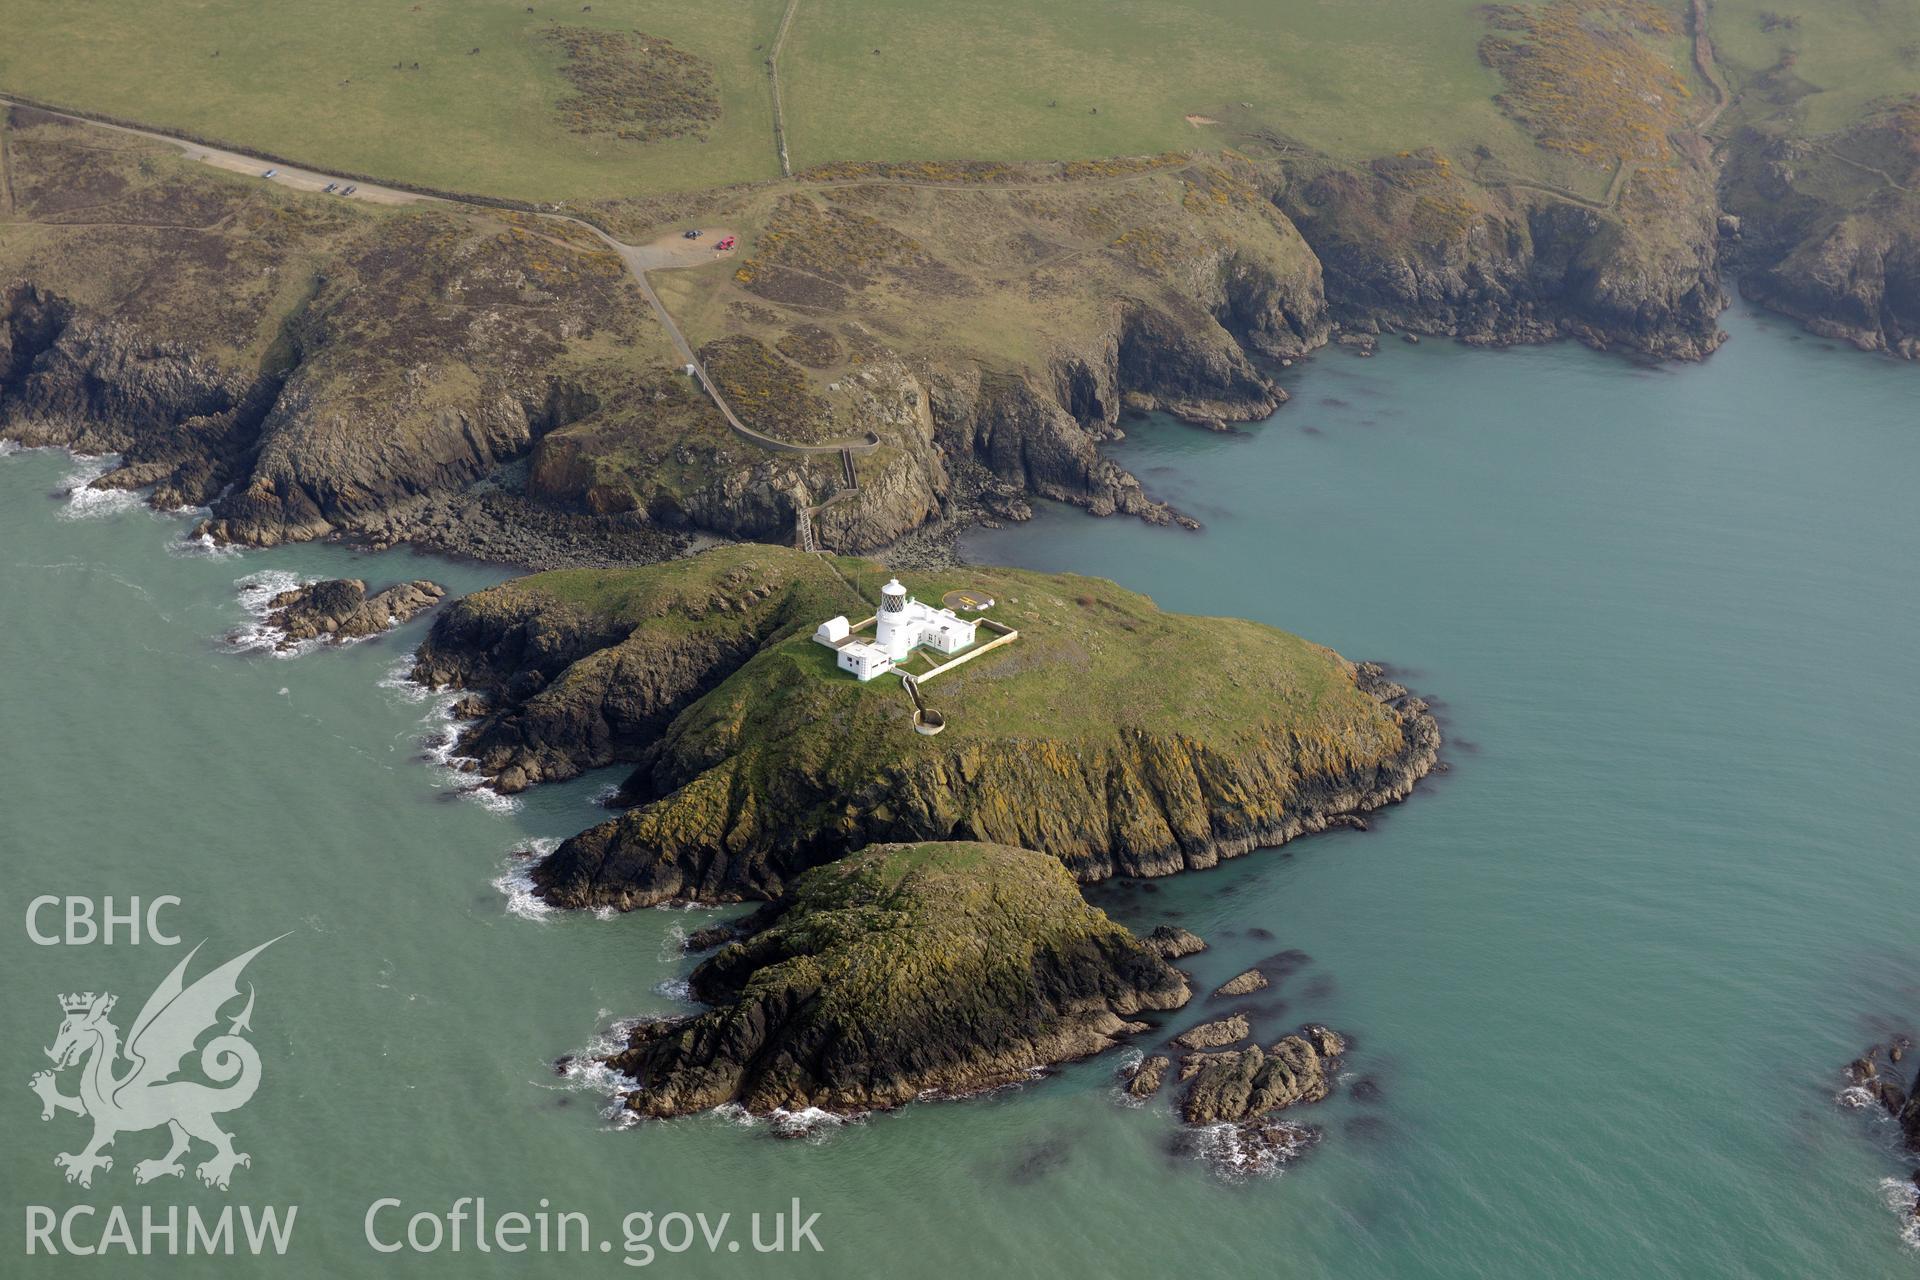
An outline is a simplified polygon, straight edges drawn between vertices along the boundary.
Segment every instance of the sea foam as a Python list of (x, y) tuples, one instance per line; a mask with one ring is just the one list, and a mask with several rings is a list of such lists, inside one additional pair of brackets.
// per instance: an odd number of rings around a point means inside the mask
[(277, 658), (297, 657), (322, 643), (317, 637), (284, 649), (279, 647), (286, 637), (283, 630), (270, 624), (271, 601), (281, 593), (317, 579), (301, 577), (285, 570), (261, 570), (236, 580), (237, 600), (253, 621), (228, 633), (226, 643), (238, 652), (262, 652)]
[(93, 481), (105, 475), (120, 464), (120, 455), (76, 455), (73, 460), (79, 465), (61, 481), (66, 502), (60, 514), (64, 519), (86, 519), (103, 517), (138, 508), (144, 502), (139, 491), (125, 489), (98, 489), (91, 487)]
[(529, 842), (526, 849), (516, 852), (506, 871), (492, 881), (493, 887), (505, 896), (507, 913), (524, 919), (544, 921), (556, 915), (556, 909), (537, 895), (531, 874), (533, 867), (556, 849), (560, 841), (552, 838), (538, 838)]

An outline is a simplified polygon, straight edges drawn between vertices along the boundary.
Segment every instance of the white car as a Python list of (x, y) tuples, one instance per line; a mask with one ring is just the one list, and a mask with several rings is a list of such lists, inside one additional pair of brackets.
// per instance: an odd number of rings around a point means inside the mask
[(270, 168), (262, 173), (262, 177), (266, 179), (271, 179), (277, 176), (277, 169)]

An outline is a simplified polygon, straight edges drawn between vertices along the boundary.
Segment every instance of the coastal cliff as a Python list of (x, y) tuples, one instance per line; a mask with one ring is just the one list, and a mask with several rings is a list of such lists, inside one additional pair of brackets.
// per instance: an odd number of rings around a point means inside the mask
[(1146, 1028), (1133, 1015), (1179, 1007), (1190, 998), (1186, 978), (1086, 901), (1058, 861), (1033, 851), (979, 842), (872, 846), (798, 878), (771, 926), (722, 950), (693, 971), (692, 992), (715, 1008), (688, 1018), (639, 1024), (610, 1064), (635, 1081), (626, 1105), (643, 1116), (674, 1116), (734, 1102), (754, 1114), (815, 1108), (840, 1113), (897, 1107), (931, 1091), (956, 1096), (1017, 1082), (1046, 1067), (1097, 1053)]
[[(622, 263), (584, 229), (508, 210), (442, 205), (377, 211), (212, 173), (158, 146), (17, 109), (6, 116), (16, 235), (0, 253), (0, 436), (121, 456), (98, 486), (150, 489), (156, 505), (209, 508), (198, 532), (248, 546), (325, 537), (418, 545), (543, 568), (655, 561), (677, 553), (691, 534), (788, 542), (804, 510), (820, 543), (844, 552), (875, 552), (922, 528), (974, 517), (1023, 519), (1031, 496), (1164, 524), (1193, 524), (1102, 452), (1129, 414), (1158, 409), (1207, 428), (1264, 418), (1285, 400), (1274, 370), (1340, 337), (1363, 346), (1386, 329), (1497, 343), (1567, 338), (1654, 355), (1701, 356), (1717, 341), (1716, 211), (1703, 168), (1680, 147), (1633, 171), (1608, 207), (1501, 183), (1427, 151), (1361, 165), (1272, 148), (981, 168), (839, 164), (805, 176), (811, 187), (711, 192), (714, 214), (757, 226), (730, 270), (702, 272), (698, 291), (673, 303), (732, 403), (779, 439), (878, 439), (848, 486), (839, 456), (771, 452), (733, 433), (690, 381)], [(671, 232), (648, 207), (611, 201), (588, 212), (634, 242)]]
[[(1097, 580), (980, 567), (915, 582), (930, 599), (959, 586), (995, 598), (989, 617), (1019, 630), (1019, 640), (929, 681), (924, 693), (948, 721), (938, 738), (912, 732), (912, 707), (894, 680), (862, 684), (834, 668), (832, 652), (811, 640), (812, 627), (831, 615), (867, 616), (886, 572), (869, 562), (760, 547), (720, 549), (674, 565), (627, 571), (534, 575), (446, 608), (420, 652), (419, 679), (482, 692), (487, 703), (455, 747), (506, 790), (620, 760), (636, 764), (622, 794), (629, 812), (569, 839), (533, 872), (541, 893), (558, 905), (637, 907), (674, 899), (774, 898), (801, 872), (871, 843), (969, 838), (1045, 850), (1083, 881), (1195, 869), (1335, 824), (1405, 797), (1436, 762), (1439, 734), (1426, 705), (1373, 669), (1257, 623), (1164, 614), (1144, 598)], [(1201, 654), (1233, 654), (1232, 662), (1194, 661)]]
[(1755, 126), (1742, 131), (1731, 149), (1723, 196), (1743, 293), (1760, 304), (1798, 319), (1814, 332), (1910, 359), (1920, 358), (1920, 98), (1907, 97), (1885, 102), (1856, 124), (1829, 137), (1805, 138)]

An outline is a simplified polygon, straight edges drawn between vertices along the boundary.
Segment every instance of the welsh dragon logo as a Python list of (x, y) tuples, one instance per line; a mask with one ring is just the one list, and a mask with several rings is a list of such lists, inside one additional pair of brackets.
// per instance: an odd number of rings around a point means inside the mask
[[(155, 989), (133, 1022), (124, 1043), (109, 1016), (117, 1000), (112, 994), (90, 992), (61, 996), (64, 1018), (53, 1046), (45, 1051), (55, 1067), (35, 1073), (29, 1084), (42, 1101), (42, 1120), (64, 1111), (93, 1119), (93, 1137), (80, 1152), (58, 1154), (54, 1160), (68, 1181), (89, 1188), (96, 1170), (111, 1171), (114, 1160), (104, 1152), (120, 1134), (167, 1126), (171, 1147), (159, 1158), (138, 1161), (133, 1168), (136, 1184), (184, 1174), (182, 1160), (196, 1139), (213, 1147), (213, 1154), (195, 1169), (202, 1183), (226, 1190), (236, 1166), (251, 1165), (250, 1155), (233, 1148), (233, 1134), (223, 1131), (215, 1117), (242, 1107), (253, 1097), (262, 1076), (258, 1052), (241, 1034), (249, 1030), (255, 995), (249, 983), (244, 1009), (199, 1050), (199, 1071), (215, 1085), (175, 1077), (203, 1034), (218, 1025), (222, 1008), (240, 996), (238, 978), (248, 963), (277, 938), (256, 947), (186, 985), (185, 972), (200, 948), (196, 946)], [(59, 1093), (56, 1074), (77, 1065), (81, 1068), (77, 1097)]]

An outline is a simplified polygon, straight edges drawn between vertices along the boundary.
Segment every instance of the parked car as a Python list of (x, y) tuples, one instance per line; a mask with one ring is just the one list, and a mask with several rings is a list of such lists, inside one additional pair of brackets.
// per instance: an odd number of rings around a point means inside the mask
[(324, 189), (324, 193), (332, 193), (338, 188), (339, 184), (337, 183), (328, 183)]
[(716, 252), (732, 250), (736, 244), (736, 237), (730, 235), (723, 238), (716, 244), (715, 248)]
[(686, 230), (683, 234), (684, 238), (691, 240), (700, 238), (702, 234), (701, 230), (695, 228)]
[(277, 169), (269, 168), (260, 175), (265, 179), (271, 179), (277, 176)]
[(344, 196), (351, 196), (357, 190), (357, 186), (349, 185), (340, 193)]

